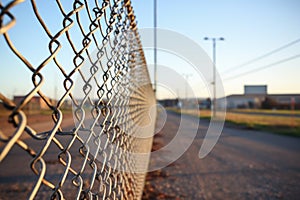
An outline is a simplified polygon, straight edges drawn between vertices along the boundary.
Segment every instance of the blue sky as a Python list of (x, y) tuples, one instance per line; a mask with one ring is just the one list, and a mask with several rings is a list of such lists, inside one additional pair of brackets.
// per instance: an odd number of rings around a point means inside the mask
[[(296, 0), (187, 0), (183, 1), (175, 0), (157, 0), (158, 8), (158, 27), (172, 30), (185, 35), (196, 42), (211, 56), (212, 52), (212, 46), (211, 42), (202, 40), (205, 37), (224, 37), (226, 41), (217, 43), (217, 67), (222, 79), (225, 90), (225, 94), (230, 94), (243, 93), (243, 85), (268, 84), (268, 93), (300, 93), (300, 58), (295, 59), (248, 75), (239, 77), (239, 74), (273, 63), (300, 53), (300, 42), (273, 55), (245, 67), (225, 73), (229, 69), (265, 54), (290, 42), (300, 38), (300, 1)], [(146, 1), (131, 0), (137, 16), (139, 28), (153, 27), (153, 1), (145, 0)], [(191, 83), (197, 88), (197, 82), (191, 78)], [(152, 63), (152, 57), (148, 55), (148, 63)], [(238, 77), (230, 80), (224, 80), (234, 76)], [(164, 59), (163, 55), (158, 58)]]
[[(202, 40), (206, 37), (224, 37), (225, 41), (217, 42), (217, 67), (223, 81), (226, 95), (239, 93), (243, 93), (243, 85), (248, 84), (268, 84), (268, 93), (300, 93), (300, 58), (240, 77), (239, 74), (273, 63), (300, 53), (300, 42), (263, 60), (225, 74), (226, 70), (271, 51), (290, 42), (300, 38), (300, 0), (294, 0), (179, 0), (157, 0), (158, 6), (158, 27), (175, 31), (188, 37), (195, 42), (207, 52), (210, 57), (212, 52), (212, 42)], [(31, 44), (32, 38), (37, 43), (37, 37), (40, 41), (49, 40), (36, 20), (32, 12), (27, 13), (25, 8), (31, 8), (30, 2), (26, 1), (11, 9), (18, 19), (17, 24), (9, 33), (18, 48), (33, 65), (40, 63), (42, 59), (49, 56), (48, 43), (33, 48)], [(23, 94), (32, 88), (31, 74), (9, 50), (2, 36), (0, 36), (0, 66), (2, 70), (0, 84), (0, 91), (10, 97), (14, 94)], [(132, 0), (139, 29), (153, 27), (153, 0)], [(37, 2), (43, 17), (53, 33), (61, 28), (61, 22), (57, 23), (52, 16), (60, 15), (55, 1)], [(53, 96), (57, 87), (58, 97), (64, 93), (61, 88), (63, 77), (56, 71), (52, 70), (48, 67), (43, 70), (46, 80), (42, 89)], [(69, 55), (70, 49), (59, 54), (58, 58), (68, 71), (72, 70), (72, 64), (63, 59)], [(199, 80), (195, 76), (188, 79), (193, 88), (199, 88)], [(147, 62), (151, 65), (153, 58), (151, 52), (146, 52)], [(178, 87), (177, 95), (184, 96), (184, 87)], [(158, 58), (166, 61), (169, 57), (159, 52)], [(196, 96), (207, 96), (206, 92), (199, 91)], [(184, 62), (177, 62), (184, 69)], [(163, 74), (159, 74), (158, 79), (164, 78)], [(230, 80), (225, 79), (234, 76), (238, 77)], [(23, 22), (28, 26), (22, 26)], [(62, 39), (62, 43), (67, 42)]]

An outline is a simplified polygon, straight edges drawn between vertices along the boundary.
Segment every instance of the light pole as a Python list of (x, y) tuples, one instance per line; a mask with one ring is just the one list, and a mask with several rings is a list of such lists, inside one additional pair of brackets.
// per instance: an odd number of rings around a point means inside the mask
[(155, 98), (157, 98), (157, 0), (154, 0), (153, 4), (154, 3), (153, 7), (154, 7), (153, 11), (154, 11), (153, 15), (154, 17), (153, 21), (154, 29), (154, 36), (153, 34), (154, 40), (154, 88)]
[(211, 40), (213, 43), (213, 83), (212, 81), (213, 87), (213, 117), (216, 117), (216, 41), (222, 41), (226, 40), (222, 37), (216, 38), (212, 37), (214, 38), (205, 37), (204, 40)]

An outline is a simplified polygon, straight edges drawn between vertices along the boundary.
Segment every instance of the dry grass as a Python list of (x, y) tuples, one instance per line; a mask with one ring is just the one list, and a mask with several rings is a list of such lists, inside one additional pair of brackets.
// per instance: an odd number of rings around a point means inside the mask
[(229, 111), (243, 112), (246, 113), (258, 113), (275, 114), (284, 114), (289, 115), (296, 114), (300, 114), (300, 110), (275, 110), (259, 109), (233, 109)]
[(278, 126), (292, 126), (290, 127), (296, 126), (300, 126), (300, 119), (299, 117), (281, 116), (272, 116), (258, 115), (260, 114), (255, 115), (243, 114), (236, 113), (232, 113), (228, 112), (226, 115), (226, 120), (227, 120), (239, 123), (245, 123), (249, 125), (259, 125)]
[[(226, 112), (226, 120), (227, 124), (231, 124), (240, 126), (240, 127), (259, 130), (264, 130), (286, 135), (296, 136), (300, 136), (300, 117), (294, 117), (291, 115), (291, 111), (270, 111), (276, 114), (287, 114), (286, 116), (266, 115), (262, 114), (268, 112), (263, 109), (260, 113), (259, 110), (252, 110), (258, 114), (251, 112), (251, 114), (247, 114), (248, 110), (244, 113), (240, 113)], [(182, 110), (181, 113), (190, 115), (197, 116), (204, 119), (211, 119), (211, 110), (199, 110), (201, 111), (193, 110)], [(180, 111), (175, 109), (170, 109), (176, 112), (180, 112)]]

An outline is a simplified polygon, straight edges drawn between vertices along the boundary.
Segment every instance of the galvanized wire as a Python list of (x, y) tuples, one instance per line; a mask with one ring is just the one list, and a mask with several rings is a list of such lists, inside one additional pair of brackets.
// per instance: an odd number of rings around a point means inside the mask
[[(92, 3), (85, 0), (76, 0), (72, 3), (56, 0), (56, 8), (61, 16), (53, 16), (53, 21), (62, 24), (60, 30), (53, 32), (43, 18), (35, 0), (31, 0), (31, 9), (25, 12), (33, 13), (41, 28), (48, 39), (39, 41), (48, 45), (49, 54), (38, 64), (32, 64), (17, 48), (9, 33), (14, 27), (19, 25), (18, 20), (13, 13), (13, 9), (24, 1), (16, 0), (4, 4), (0, 3), (0, 33), (4, 38), (5, 42), (10, 50), (22, 63), (20, 67), (30, 72), (33, 85), (29, 93), (25, 93), (20, 102), (15, 102), (0, 93), (0, 101), (9, 112), (8, 121), (14, 130), (10, 132), (2, 131), (0, 126), (0, 166), (15, 146), (18, 146), (31, 156), (30, 168), (35, 178), (27, 197), (31, 199), (51, 198), (52, 199), (140, 199), (142, 192), (149, 156), (134, 156), (140, 153), (149, 153), (153, 138), (138, 138), (146, 132), (154, 132), (153, 119), (149, 119), (149, 111), (155, 102), (154, 96), (140, 39), (138, 33), (135, 17), (130, 0), (104, 0), (100, 2), (96, 1)], [(51, 111), (51, 129), (36, 130), (27, 122), (30, 117), (24, 110), (35, 96), (39, 96)], [(44, 74), (44, 69), (54, 67), (63, 78), (63, 92), (55, 102), (49, 97), (48, 91), (43, 89), (48, 74)], [(62, 127), (65, 117), (63, 106), (69, 99), (73, 105), (74, 126), (66, 131)], [(65, 66), (59, 55), (63, 48), (71, 49), (72, 55), (66, 59), (73, 63), (70, 71), (70, 66)], [(55, 151), (54, 161), (50, 162), (47, 156)], [(31, 46), (35, 51), (39, 51), (39, 46)], [(65, 8), (65, 4), (72, 4), (70, 8)], [(52, 178), (54, 172), (60, 176)], [(29, 163), (22, 163), (26, 169)], [(35, 40), (28, 36), (25, 40)], [(63, 37), (67, 43), (61, 43)], [(78, 32), (72, 32), (76, 28)], [(144, 128), (146, 123), (148, 128)], [(5, 194), (1, 195), (4, 199)]]

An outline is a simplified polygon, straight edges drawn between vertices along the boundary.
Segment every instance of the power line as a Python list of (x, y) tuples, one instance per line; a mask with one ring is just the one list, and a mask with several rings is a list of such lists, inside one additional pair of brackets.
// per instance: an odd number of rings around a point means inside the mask
[(289, 47), (299, 42), (300, 42), (300, 38), (297, 39), (280, 47), (267, 53), (260, 56), (256, 58), (250, 60), (244, 63), (231, 68), (223, 72), (222, 74), (225, 74), (232, 71), (236, 70), (240, 68), (242, 68), (257, 61), (269, 56), (273, 54)]
[(258, 68), (256, 68), (246, 72), (238, 74), (238, 75), (233, 76), (223, 79), (223, 81), (226, 81), (238, 78), (242, 76), (248, 75), (248, 74), (256, 72), (263, 70), (267, 68), (273, 67), (273, 66), (281, 64), (297, 58), (300, 57), (300, 54), (298, 54), (293, 56), (292, 56), (288, 58), (283, 59), (279, 61), (266, 65), (262, 66)]

